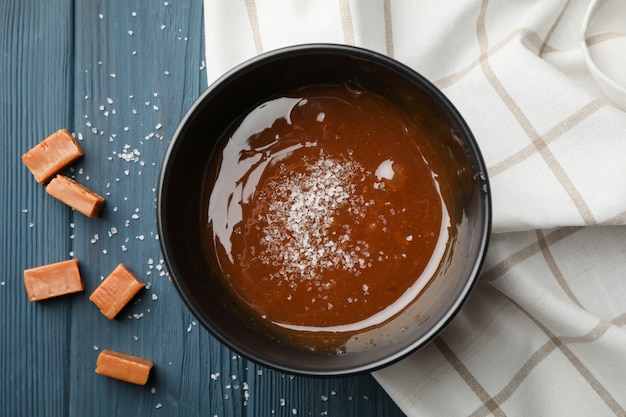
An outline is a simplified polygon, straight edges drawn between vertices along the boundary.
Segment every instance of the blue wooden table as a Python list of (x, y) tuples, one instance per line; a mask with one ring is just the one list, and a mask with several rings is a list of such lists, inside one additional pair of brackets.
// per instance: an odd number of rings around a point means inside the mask
[[(159, 246), (155, 215), (155, 191), (162, 158), (177, 124), (189, 106), (207, 86), (202, 38), (202, 2), (198, 0), (0, 0), (0, 208), (0, 416), (296, 416), (401, 416), (399, 410), (370, 375), (336, 379), (315, 379), (285, 375), (259, 366), (231, 352), (200, 327), (180, 299), (168, 275)], [(50, 197), (21, 162), (20, 155), (61, 127), (74, 133), (86, 155), (64, 173), (107, 198), (101, 217), (90, 220)], [(28, 301), (22, 278), (24, 269), (77, 257), (86, 291), (34, 304)], [(116, 319), (108, 321), (87, 297), (118, 263), (125, 263), (147, 286)], [(97, 355), (106, 348), (151, 359), (156, 365), (147, 386), (136, 386), (94, 374)]]

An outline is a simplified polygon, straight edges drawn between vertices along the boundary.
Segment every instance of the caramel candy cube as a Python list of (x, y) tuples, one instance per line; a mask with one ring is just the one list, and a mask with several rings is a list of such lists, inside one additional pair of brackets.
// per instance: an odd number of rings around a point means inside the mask
[(98, 357), (95, 372), (101, 375), (131, 383), (138, 385), (145, 385), (148, 379), (151, 370), (153, 366), (153, 362), (149, 360), (135, 356), (109, 350), (103, 350)]
[(83, 291), (83, 285), (79, 271), (77, 258), (65, 261), (59, 262), (24, 270), (24, 282), (30, 302), (37, 301), (72, 293)]
[(98, 216), (105, 202), (104, 198), (86, 187), (71, 179), (62, 175), (57, 175), (46, 187), (46, 192), (50, 195), (88, 217), (92, 218)]
[(88, 299), (97, 305), (103, 315), (110, 320), (114, 318), (123, 308), (137, 293), (145, 284), (139, 281), (135, 275), (127, 269), (125, 265), (120, 263), (111, 273), (94, 291)]
[(54, 175), (77, 159), (83, 156), (83, 150), (75, 139), (67, 129), (60, 129), (32, 148), (22, 156), (22, 161), (34, 176), (36, 181), (42, 184), (47, 182)]

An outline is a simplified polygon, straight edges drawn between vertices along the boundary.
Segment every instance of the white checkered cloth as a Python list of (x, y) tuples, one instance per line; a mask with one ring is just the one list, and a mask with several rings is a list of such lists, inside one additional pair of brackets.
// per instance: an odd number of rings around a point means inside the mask
[(464, 116), (479, 143), (488, 168), (493, 200), (493, 234), (487, 258), (478, 286), (457, 318), (433, 343), (400, 362), (373, 374), (408, 416), (626, 416), (626, 227), (626, 41), (626, 0), (585, 1), (579, 0), (397, 0), (257, 0), (235, 1), (205, 0), (206, 69), (210, 83), (235, 65), (259, 53), (287, 45), (311, 42), (349, 43), (385, 53), (417, 70), (440, 88)]

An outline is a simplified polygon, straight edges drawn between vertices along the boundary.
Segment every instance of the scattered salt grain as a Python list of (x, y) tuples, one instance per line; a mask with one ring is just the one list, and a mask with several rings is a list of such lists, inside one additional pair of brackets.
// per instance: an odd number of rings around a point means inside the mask
[(154, 294), (153, 292), (152, 296), (152, 300), (156, 301), (158, 298), (157, 294)]
[(157, 403), (155, 407), (156, 409), (160, 409), (162, 406), (162, 404), (161, 403)]

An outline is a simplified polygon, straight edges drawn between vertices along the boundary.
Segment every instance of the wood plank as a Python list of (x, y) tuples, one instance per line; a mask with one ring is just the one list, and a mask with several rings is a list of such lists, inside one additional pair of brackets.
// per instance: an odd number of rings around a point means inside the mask
[(23, 282), (23, 269), (70, 258), (69, 225), (70, 214), (62, 204), (49, 197), (21, 162), (22, 154), (59, 128), (72, 125), (73, 25), (71, 1), (60, 0), (54, 3), (27, 0), (0, 2), (0, 152), (2, 156), (0, 190), (0, 262), (2, 266), (0, 277), (0, 324), (2, 343), (0, 352), (0, 416), (67, 415), (68, 399), (61, 388), (65, 383), (70, 352), (69, 333), (69, 319), (76, 294), (35, 304), (28, 301)]
[[(205, 87), (201, 70), (201, 2), (152, 3), (149, 8), (141, 1), (103, 2), (95, 5), (76, 1), (76, 39), (78, 43), (76, 57), (75, 130), (80, 133), (86, 156), (79, 166), (75, 177), (108, 199), (100, 218), (95, 220), (76, 218), (75, 253), (86, 262), (85, 285), (89, 293), (121, 261), (148, 285), (115, 320), (107, 321), (87, 300), (82, 300), (83, 319), (72, 322), (73, 350), (77, 353), (70, 372), (70, 416), (127, 414), (141, 416), (157, 413), (168, 415), (193, 415), (210, 406), (206, 398), (202, 402), (200, 346), (188, 343), (187, 330), (193, 319), (182, 303), (165, 272), (156, 233), (155, 192), (162, 157), (178, 120)], [(146, 387), (128, 387), (117, 381), (93, 375), (93, 365), (100, 349), (110, 349), (150, 359), (155, 363), (154, 372)], [(184, 383), (190, 383), (190, 389), (181, 390)], [(108, 399), (102, 402), (93, 402), (96, 397)]]

